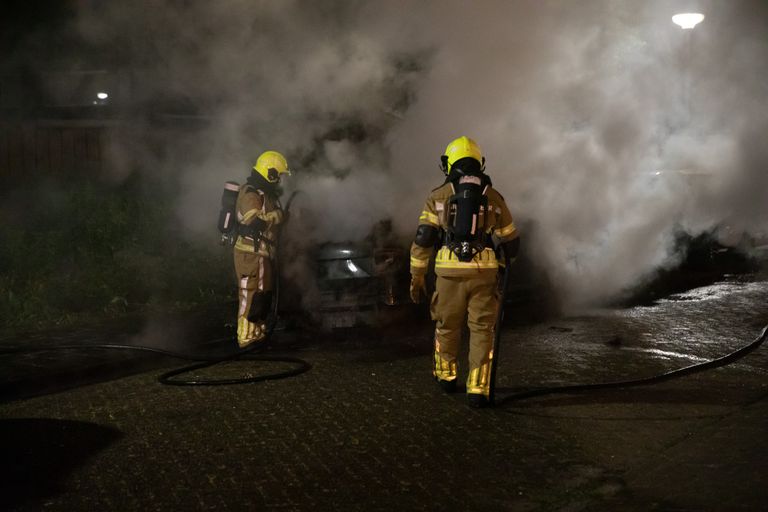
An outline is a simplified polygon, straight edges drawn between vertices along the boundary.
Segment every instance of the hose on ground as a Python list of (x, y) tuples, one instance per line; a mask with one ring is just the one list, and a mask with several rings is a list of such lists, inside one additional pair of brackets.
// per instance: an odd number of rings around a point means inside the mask
[[(107, 343), (101, 344), (34, 345), (22, 347), (0, 348), (0, 355), (4, 355), (41, 352), (56, 350), (79, 350), (106, 349), (139, 351), (153, 353), (182, 360), (196, 361), (195, 364), (175, 369), (164, 373), (156, 379), (162, 384), (178, 386), (208, 386), (242, 384), (287, 378), (299, 375), (308, 371), (312, 368), (311, 364), (299, 358), (268, 355), (253, 355), (257, 348), (264, 350), (265, 346), (259, 345), (221, 357), (213, 358), (138, 345)], [(220, 379), (200, 379), (174, 380), (173, 377), (186, 373), (206, 368), (217, 364), (236, 360), (259, 361), (292, 364), (293, 368), (273, 373), (240, 378)], [(224, 338), (211, 341), (223, 341)]]
[(572, 394), (605, 389), (616, 389), (657, 384), (677, 378), (729, 365), (742, 358), (756, 349), (763, 343), (768, 336), (768, 325), (763, 328), (760, 335), (750, 343), (722, 357), (648, 377), (631, 380), (589, 384), (581, 384), (539, 388), (507, 395), (496, 403), (499, 405), (531, 398), (555, 394)]

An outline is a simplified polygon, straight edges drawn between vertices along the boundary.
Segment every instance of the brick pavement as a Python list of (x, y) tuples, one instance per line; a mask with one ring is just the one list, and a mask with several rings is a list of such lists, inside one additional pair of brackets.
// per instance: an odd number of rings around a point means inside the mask
[[(181, 312), (173, 314), (139, 313), (74, 329), (42, 331), (26, 335), (7, 335), (0, 337), (0, 350), (35, 346), (40, 348), (51, 347), (51, 350), (12, 354), (0, 354), (0, 365), (4, 369), (0, 376), (0, 402), (29, 397), (120, 377), (174, 363), (178, 361), (151, 352), (94, 348), (99, 344), (136, 345), (185, 354), (206, 354), (215, 357), (232, 350), (234, 342), (228, 348), (210, 344), (210, 339), (220, 339), (230, 333), (234, 327), (225, 325), (225, 321), (231, 321), (231, 311), (236, 308), (233, 304), (201, 311)], [(60, 350), (61, 346), (83, 346), (87, 349)]]
[[(180, 389), (157, 384), (155, 371), (0, 406), (0, 436), (5, 454), (0, 495), (7, 510), (561, 510), (756, 510), (768, 501), (765, 433), (768, 426), (768, 348), (763, 347), (735, 365), (651, 387), (512, 402), (493, 410), (470, 410), (459, 396), (444, 396), (428, 378), (430, 324), (423, 322), (384, 332), (351, 332), (336, 341), (303, 335), (281, 349), (313, 363), (313, 371), (295, 378), (244, 386)], [(537, 324), (516, 321), (504, 331), (499, 376), (500, 395), (536, 386), (644, 376), (723, 354), (754, 338), (768, 319), (768, 283), (728, 283), (706, 288), (646, 307), (596, 311)], [(247, 362), (207, 371), (218, 376), (257, 371)]]

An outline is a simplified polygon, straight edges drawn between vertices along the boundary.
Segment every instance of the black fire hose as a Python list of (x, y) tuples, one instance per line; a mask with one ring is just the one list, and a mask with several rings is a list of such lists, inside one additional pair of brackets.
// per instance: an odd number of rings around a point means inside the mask
[[(219, 385), (240, 384), (270, 380), (276, 380), (295, 376), (308, 371), (312, 368), (311, 364), (301, 359), (290, 357), (251, 355), (255, 348), (265, 348), (259, 345), (230, 355), (218, 358), (210, 358), (139, 345), (105, 343), (103, 344), (76, 344), (45, 346), (37, 345), (0, 349), (0, 355), (41, 352), (59, 350), (106, 349), (143, 351), (183, 360), (197, 361), (196, 364), (167, 372), (158, 377), (158, 381), (164, 384), (181, 386), (186, 385)], [(270, 374), (236, 379), (206, 380), (170, 380), (173, 376), (237, 359), (253, 361), (282, 362), (294, 364), (295, 368)], [(214, 341), (223, 341), (230, 338), (222, 338)]]
[[(255, 355), (251, 356), (255, 349), (264, 347), (258, 345), (223, 358), (209, 360), (205, 359), (198, 363), (169, 371), (159, 376), (157, 380), (163, 384), (177, 386), (207, 386), (230, 385), (252, 383), (270, 380), (277, 380), (296, 376), (306, 372), (312, 368), (311, 364), (304, 360), (292, 357)], [(210, 367), (222, 363), (236, 360), (259, 361), (270, 362), (291, 363), (297, 365), (293, 368), (276, 373), (246, 377), (223, 379), (181, 379), (173, 380), (172, 378), (179, 375)]]
[(568, 385), (533, 389), (508, 395), (501, 400), (499, 404), (552, 394), (570, 394), (605, 389), (615, 389), (656, 384), (677, 378), (728, 365), (742, 358), (756, 349), (768, 338), (768, 324), (756, 339), (744, 346), (722, 357), (648, 377), (632, 380), (600, 383)]

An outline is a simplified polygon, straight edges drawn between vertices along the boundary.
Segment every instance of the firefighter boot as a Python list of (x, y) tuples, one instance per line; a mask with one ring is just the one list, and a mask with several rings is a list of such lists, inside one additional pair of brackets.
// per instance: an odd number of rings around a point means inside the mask
[(478, 367), (470, 370), (467, 380), (467, 392), (468, 406), (476, 408), (488, 407), (489, 403), (488, 397), (489, 395), (489, 382), (491, 363), (491, 359)]
[(265, 330), (263, 324), (248, 321), (247, 317), (240, 317), (238, 320), (238, 328), (237, 332), (238, 344), (240, 348), (244, 348), (253, 343), (264, 339), (265, 335)]
[(434, 363), (433, 376), (443, 391), (447, 393), (453, 393), (456, 391), (457, 379), (457, 365), (456, 360), (449, 361), (443, 358), (439, 352), (435, 351), (434, 354)]
[(467, 394), (468, 405), (473, 408), (484, 408), (489, 406), (489, 400), (485, 395), (479, 394), (469, 393), (471, 394)]

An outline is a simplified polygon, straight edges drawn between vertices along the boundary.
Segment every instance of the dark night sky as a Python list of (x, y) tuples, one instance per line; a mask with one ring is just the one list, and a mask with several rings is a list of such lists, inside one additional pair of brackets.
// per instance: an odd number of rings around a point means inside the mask
[(33, 2), (21, 0), (11, 0), (3, 3), (0, 19), (0, 51), (2, 55), (2, 72), (13, 73), (31, 69), (68, 69), (80, 67), (97, 67), (115, 58), (115, 50), (86, 43), (80, 36), (74, 25), (80, 6), (91, 3), (81, 0), (37, 0)]

